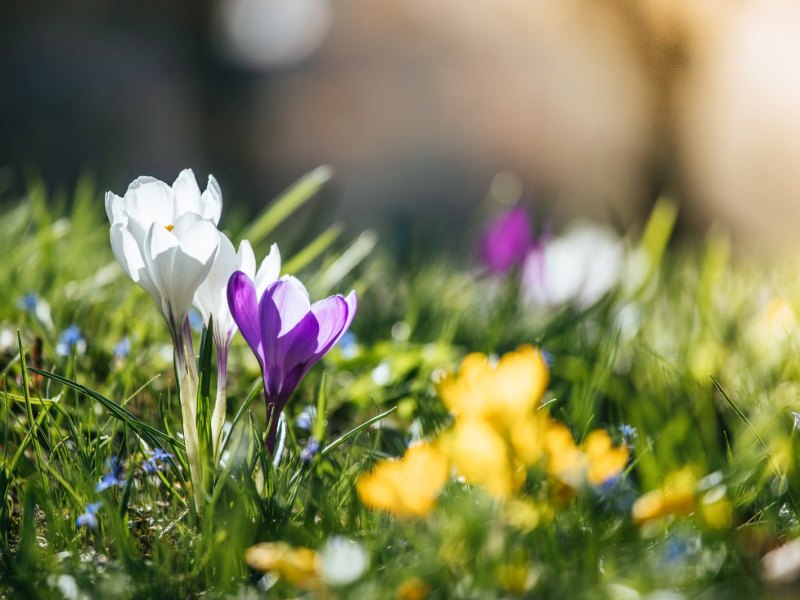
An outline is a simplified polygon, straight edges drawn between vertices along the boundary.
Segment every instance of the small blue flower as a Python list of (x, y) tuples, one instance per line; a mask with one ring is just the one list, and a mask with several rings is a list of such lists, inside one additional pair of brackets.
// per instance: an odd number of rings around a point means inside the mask
[(305, 464), (310, 464), (315, 456), (320, 450), (320, 445), (316, 438), (310, 437), (305, 448), (301, 451), (300, 456), (300, 460)]
[(548, 368), (552, 368), (554, 361), (554, 359), (553, 354), (545, 350), (541, 350), (541, 354), (543, 359), (545, 363)]
[(31, 313), (35, 313), (39, 302), (39, 296), (33, 292), (29, 292), (18, 300), (17, 306), (22, 309), (26, 311)]
[(624, 442), (629, 446), (633, 445), (638, 437), (638, 432), (636, 428), (628, 424), (624, 423), (619, 425), (618, 430)]
[(96, 487), (96, 492), (101, 492), (111, 487), (118, 486), (123, 487), (126, 482), (123, 478), (123, 465), (119, 462), (118, 457), (114, 456), (105, 464), (109, 470), (102, 478)]
[(314, 420), (316, 416), (316, 409), (312, 406), (307, 406), (296, 418), (295, 423), (298, 428), (302, 430), (307, 431), (311, 429)]
[(790, 411), (793, 418), (793, 428), (796, 429), (800, 429), (800, 412), (794, 411)]
[(126, 335), (115, 345), (114, 350), (114, 356), (118, 359), (123, 359), (127, 357), (130, 352), (131, 348), (131, 344), (129, 339)]
[(76, 526), (83, 527), (96, 528), (98, 524), (98, 520), (96, 514), (102, 505), (102, 502), (98, 502), (94, 503), (91, 503), (86, 506), (85, 512), (78, 516), (76, 520)]
[(85, 341), (78, 326), (73, 324), (65, 330), (61, 332), (56, 348), (56, 354), (63, 357), (68, 356), (73, 349), (77, 350), (78, 353), (82, 353), (85, 349)]
[(166, 466), (166, 461), (174, 456), (161, 448), (156, 448), (149, 452), (150, 456), (142, 462), (142, 469), (148, 474), (154, 474), (159, 470), (164, 470)]

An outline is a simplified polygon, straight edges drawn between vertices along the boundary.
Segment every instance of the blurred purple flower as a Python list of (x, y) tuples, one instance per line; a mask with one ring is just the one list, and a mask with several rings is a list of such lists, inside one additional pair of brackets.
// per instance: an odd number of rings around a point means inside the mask
[(491, 224), (483, 234), (480, 243), (480, 257), (490, 274), (502, 274), (517, 266), (522, 265), (533, 244), (533, 238), (531, 222), (524, 208), (518, 206), (504, 213)]
[(78, 516), (76, 520), (76, 526), (82, 527), (97, 528), (98, 522), (96, 514), (102, 505), (102, 502), (97, 502), (95, 503), (91, 503), (86, 506), (85, 512)]
[(267, 445), (270, 451), (274, 450), (279, 416), (289, 398), (303, 377), (330, 349), (350, 326), (357, 308), (357, 298), (354, 291), (347, 296), (335, 295), (311, 304), (308, 293), (302, 283), (294, 277), (285, 276), (268, 286), (259, 300), (256, 296), (256, 289), (252, 280), (243, 271), (237, 271), (230, 278), (227, 291), (230, 311), (243, 336), (254, 353), (261, 366), (268, 419), (271, 423), (267, 438)]
[(101, 492), (111, 487), (118, 486), (123, 487), (126, 482), (123, 478), (123, 466), (115, 455), (105, 463), (109, 470), (101, 479), (96, 488), (96, 492)]

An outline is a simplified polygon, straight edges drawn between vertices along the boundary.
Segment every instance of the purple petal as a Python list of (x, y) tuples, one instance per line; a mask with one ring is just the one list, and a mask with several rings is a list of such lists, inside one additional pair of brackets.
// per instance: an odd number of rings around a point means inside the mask
[(320, 357), (326, 353), (341, 336), (348, 324), (349, 314), (349, 304), (342, 295), (336, 295), (317, 302), (310, 308), (319, 323), (319, 331), (315, 353)]
[(254, 283), (246, 274), (237, 270), (229, 279), (227, 288), (228, 304), (232, 316), (244, 338), (253, 351), (263, 368), (265, 362), (264, 345), (262, 340), (258, 305)]
[(306, 290), (299, 281), (292, 277), (285, 277), (267, 287), (260, 301), (259, 309), (260, 325), (260, 333), (265, 361), (265, 384), (269, 383), (269, 389), (274, 393), (281, 387), (279, 381), (283, 377), (286, 356), (296, 337), (301, 334), (301, 330), (284, 340), (279, 339), (284, 337), (295, 329), (309, 313), (310, 306)]
[(492, 223), (482, 237), (480, 251), (482, 260), (490, 273), (501, 274), (522, 263), (532, 243), (532, 233), (531, 224), (525, 209), (521, 207), (517, 207), (500, 216), (496, 221)]

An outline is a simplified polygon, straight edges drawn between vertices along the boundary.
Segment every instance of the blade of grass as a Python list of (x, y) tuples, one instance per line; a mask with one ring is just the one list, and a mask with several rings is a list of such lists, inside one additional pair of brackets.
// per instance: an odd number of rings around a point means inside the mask
[(328, 166), (321, 166), (304, 176), (285, 191), (267, 208), (255, 220), (242, 234), (242, 238), (249, 240), (252, 245), (256, 246), (268, 236), (279, 225), (287, 218), (315, 195), (324, 184), (332, 178), (333, 170)]
[(343, 231), (343, 225), (336, 223), (325, 230), (301, 250), (294, 255), (291, 260), (287, 261), (284, 265), (283, 271), (286, 273), (294, 273), (301, 270), (321, 255), (333, 244)]
[(29, 371), (36, 373), (73, 389), (80, 393), (97, 401), (116, 418), (130, 426), (140, 436), (154, 446), (158, 446), (162, 443), (166, 443), (185, 452), (184, 444), (140, 420), (131, 413), (114, 402), (89, 388), (60, 375), (28, 366)]

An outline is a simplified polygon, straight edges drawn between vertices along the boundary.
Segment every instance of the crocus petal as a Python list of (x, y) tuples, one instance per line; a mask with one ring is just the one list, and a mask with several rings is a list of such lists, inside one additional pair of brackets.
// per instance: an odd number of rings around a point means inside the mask
[(354, 318), (357, 311), (358, 305), (358, 300), (356, 292), (352, 290), (345, 299), (348, 308), (348, 312), (346, 322), (340, 336), (348, 329), (352, 322)]
[[(215, 257), (219, 242), (219, 232), (212, 223), (189, 213), (184, 215), (176, 222), (174, 232), (180, 244), (181, 252), (203, 264), (210, 264), (211, 259)], [(184, 229), (184, 224), (188, 221), (194, 221), (191, 226)]]
[(115, 223), (110, 229), (110, 239), (113, 252), (119, 263), (132, 280), (143, 288), (158, 302), (160, 295), (146, 268), (141, 250), (134, 238), (122, 223)]
[(277, 338), (291, 331), (310, 310), (310, 305), (308, 293), (300, 281), (293, 277), (287, 276), (268, 286), (261, 300), (259, 310), (261, 317), (261, 325), (264, 338)]
[(278, 279), (280, 275), (281, 263), (281, 256), (277, 244), (272, 244), (269, 253), (262, 262), (255, 274), (254, 281), (259, 298), (263, 294), (267, 287)]
[(203, 218), (211, 220), (217, 226), (220, 220), (222, 205), (222, 196), (220, 187), (217, 181), (213, 176), (209, 175), (207, 186), (201, 197), (201, 209), (200, 213)]
[(124, 200), (125, 209), (129, 216), (147, 224), (155, 222), (165, 226), (171, 223), (173, 218), (173, 195), (172, 190), (166, 183), (151, 177), (139, 177), (131, 183), (125, 195)]
[[(246, 274), (255, 282), (256, 280), (256, 265), (255, 256), (251, 245), (248, 240), (241, 240), (237, 254), (239, 269)], [(255, 287), (258, 291), (258, 286)]]
[(173, 220), (177, 220), (178, 217), (188, 212), (197, 214), (199, 216), (202, 214), (200, 190), (193, 172), (191, 169), (184, 169), (178, 176), (172, 186), (172, 191), (174, 199), (173, 212)]
[(349, 308), (348, 303), (342, 295), (336, 295), (317, 302), (310, 309), (319, 324), (319, 330), (316, 347), (314, 353), (320, 357), (330, 349), (339, 338), (347, 326), (349, 314)]
[(127, 218), (124, 211), (124, 199), (110, 191), (105, 194), (105, 205), (106, 211), (109, 221), (112, 225), (119, 222), (125, 222)]
[(259, 306), (253, 281), (244, 273), (238, 270), (230, 278), (227, 288), (227, 293), (229, 309), (245, 340), (253, 351), (262, 367), (265, 363), (264, 351), (261, 339), (261, 331), (259, 319)]
[(233, 273), (239, 269), (239, 259), (231, 242), (224, 233), (218, 231), (218, 250), (207, 276), (197, 289), (194, 298), (194, 304), (202, 316), (204, 323), (208, 324), (209, 318), (213, 316), (213, 324), (215, 336), (224, 339), (231, 328), (235, 329), (235, 324), (230, 316), (227, 300), (227, 283)]

